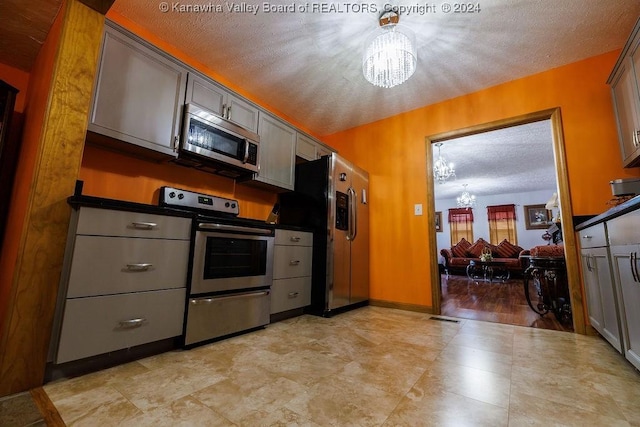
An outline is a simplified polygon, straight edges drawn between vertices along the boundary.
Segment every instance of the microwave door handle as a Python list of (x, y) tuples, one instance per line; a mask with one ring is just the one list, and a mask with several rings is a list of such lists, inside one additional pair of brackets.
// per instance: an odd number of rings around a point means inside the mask
[(244, 139), (244, 154), (243, 163), (247, 163), (249, 156), (249, 141), (246, 139)]

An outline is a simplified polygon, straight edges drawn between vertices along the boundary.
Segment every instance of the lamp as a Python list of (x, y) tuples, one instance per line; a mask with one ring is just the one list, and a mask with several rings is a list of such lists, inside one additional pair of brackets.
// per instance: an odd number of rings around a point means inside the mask
[(463, 208), (469, 208), (475, 206), (476, 202), (476, 198), (475, 196), (470, 194), (465, 188), (469, 185), (467, 184), (463, 184), (464, 189), (462, 193), (458, 198), (457, 196), (457, 206)]
[(453, 163), (447, 163), (444, 158), (441, 154), (441, 147), (444, 143), (439, 142), (434, 144), (438, 147), (438, 158), (434, 162), (433, 170), (434, 172), (434, 178), (438, 183), (443, 184), (447, 179), (451, 177), (455, 177), (455, 171)]
[(380, 27), (372, 32), (366, 41), (362, 64), (364, 77), (375, 86), (390, 88), (403, 83), (411, 77), (415, 71), (417, 60), (417, 50), (415, 46), (415, 35), (409, 28), (399, 25), (399, 14), (390, 10), (382, 14), (379, 20)]
[(558, 209), (558, 215), (557, 217), (553, 215), (553, 212), (554, 208), (558, 208), (559, 204), (558, 193), (554, 192), (549, 200), (546, 202), (545, 207), (547, 210), (551, 210), (552, 214), (552, 221), (555, 222), (559, 222), (560, 220), (560, 213)]

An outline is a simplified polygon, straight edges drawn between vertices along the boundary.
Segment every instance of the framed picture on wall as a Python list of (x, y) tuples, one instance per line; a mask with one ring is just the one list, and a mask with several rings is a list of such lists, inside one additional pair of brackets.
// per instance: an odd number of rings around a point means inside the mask
[(442, 224), (442, 213), (440, 210), (439, 212), (435, 212), (435, 224), (436, 232), (441, 232), (443, 231)]
[(538, 204), (536, 205), (525, 205), (524, 208), (525, 225), (527, 230), (540, 229), (546, 229), (551, 226), (552, 222), (552, 215), (551, 211), (546, 209), (544, 204)]

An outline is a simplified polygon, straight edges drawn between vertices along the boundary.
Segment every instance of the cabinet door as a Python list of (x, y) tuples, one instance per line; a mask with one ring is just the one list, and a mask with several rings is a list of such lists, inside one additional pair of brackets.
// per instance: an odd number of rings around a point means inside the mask
[(186, 103), (193, 103), (209, 111), (222, 117), (225, 113), (226, 91), (221, 87), (210, 81), (205, 79), (194, 73), (189, 73), (186, 97)]
[(624, 166), (628, 166), (635, 165), (638, 157), (638, 147), (640, 144), (639, 138), (637, 133), (640, 129), (639, 109), (638, 104), (639, 98), (636, 78), (632, 66), (631, 59), (622, 64), (612, 84), (612, 92), (618, 128), (620, 147)]
[(306, 160), (311, 161), (317, 159), (317, 153), (316, 149), (317, 145), (312, 139), (302, 134), (298, 133), (297, 135), (296, 148), (296, 155)]
[(620, 311), (623, 324), (625, 346), (625, 356), (636, 368), (640, 369), (640, 309), (640, 281), (636, 274), (640, 269), (637, 258), (640, 254), (640, 245), (620, 245), (610, 247), (615, 281), (621, 292), (622, 302), (620, 305)]
[(606, 247), (590, 249), (591, 255), (590, 265), (594, 273), (600, 298), (602, 310), (602, 329), (600, 332), (609, 343), (620, 352), (622, 352), (622, 345), (619, 316), (618, 299), (612, 277), (609, 256)]
[(266, 113), (260, 111), (259, 120), (258, 132), (260, 136), (260, 170), (254, 179), (260, 182), (288, 190), (294, 190), (295, 149), (297, 132), (294, 128)]
[(211, 112), (227, 119), (253, 132), (257, 132), (258, 120), (258, 108), (240, 98), (235, 96), (219, 85), (214, 82), (195, 73), (191, 72), (189, 75), (189, 82), (187, 88), (186, 99), (186, 103), (194, 103)]
[(258, 123), (258, 108), (240, 98), (237, 97), (232, 94), (229, 94), (226, 102), (228, 119), (233, 122), (253, 132), (257, 133)]
[(604, 325), (602, 305), (597, 273), (594, 259), (593, 258), (593, 249), (583, 249), (581, 253), (582, 269), (582, 275), (586, 293), (589, 319), (591, 324), (598, 332), (603, 333)]
[(97, 78), (94, 91), (94, 97), (88, 130), (155, 151), (175, 156), (174, 148), (179, 136), (179, 126), (186, 85), (187, 70), (159, 52), (107, 25), (105, 31)]

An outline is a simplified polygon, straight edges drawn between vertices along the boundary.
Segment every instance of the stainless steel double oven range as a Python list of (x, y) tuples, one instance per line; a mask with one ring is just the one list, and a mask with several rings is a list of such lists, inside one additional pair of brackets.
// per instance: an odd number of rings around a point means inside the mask
[(160, 205), (189, 210), (197, 212), (193, 225), (189, 285), (184, 328), (184, 345), (188, 347), (227, 335), (263, 326), (270, 322), (270, 297), (273, 269), (274, 228), (262, 221), (238, 218), (239, 208), (237, 201), (163, 186), (160, 190)]

